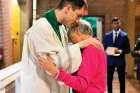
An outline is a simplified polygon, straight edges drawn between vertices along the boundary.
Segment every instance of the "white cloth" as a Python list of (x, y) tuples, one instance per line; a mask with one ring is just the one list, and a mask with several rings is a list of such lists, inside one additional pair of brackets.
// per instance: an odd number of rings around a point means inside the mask
[[(64, 37), (65, 35), (62, 36), (62, 42), (61, 43), (55, 32), (52, 27), (49, 23), (45, 18), (40, 18), (27, 32), (25, 35), (24, 40), (22, 58), (21, 63), (22, 61), (21, 78), (21, 93), (68, 93), (68, 87), (67, 89), (65, 85), (60, 85), (55, 79), (50, 76), (38, 65), (37, 60), (37, 55), (47, 54), (49, 53), (54, 59), (54, 61), (57, 66), (57, 67), (61, 67), (71, 72), (75, 72), (79, 67), (81, 63), (81, 54), (79, 46), (75, 45), (65, 48), (63, 47), (64, 46), (66, 46), (66, 42), (64, 39)], [(63, 42), (63, 45), (62, 47), (62, 44)]]

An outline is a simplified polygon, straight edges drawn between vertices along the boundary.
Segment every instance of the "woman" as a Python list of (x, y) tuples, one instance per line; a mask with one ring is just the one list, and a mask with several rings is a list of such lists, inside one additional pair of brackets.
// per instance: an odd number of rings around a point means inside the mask
[[(74, 93), (104, 93), (106, 89), (106, 56), (103, 49), (98, 49), (91, 45), (89, 45), (89, 46), (83, 49), (82, 52), (82, 62), (77, 72), (71, 74), (67, 72), (62, 69), (58, 69), (53, 63), (53, 61), (50, 57), (46, 57), (48, 58), (47, 60), (43, 58), (39, 58), (39, 62), (42, 68), (46, 70), (52, 74), (56, 79), (63, 82), (70, 87), (74, 89)], [(77, 43), (88, 38), (92, 37), (92, 30), (85, 24), (81, 23), (79, 24), (74, 26), (70, 28), (68, 33), (69, 37), (73, 43)]]

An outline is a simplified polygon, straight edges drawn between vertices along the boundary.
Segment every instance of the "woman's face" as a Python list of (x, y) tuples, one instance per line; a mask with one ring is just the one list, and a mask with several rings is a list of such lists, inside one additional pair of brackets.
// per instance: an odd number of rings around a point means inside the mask
[(81, 41), (82, 41), (82, 35), (78, 30), (77, 32), (73, 32), (70, 37), (72, 43), (77, 43)]

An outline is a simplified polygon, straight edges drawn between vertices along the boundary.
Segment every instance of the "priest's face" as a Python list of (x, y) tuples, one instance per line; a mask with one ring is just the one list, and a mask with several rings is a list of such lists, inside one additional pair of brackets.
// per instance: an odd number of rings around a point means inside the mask
[(78, 23), (80, 18), (85, 15), (86, 8), (84, 7), (83, 7), (80, 9), (74, 9), (71, 7), (67, 7), (65, 11), (64, 16), (63, 23), (66, 25), (70, 25)]

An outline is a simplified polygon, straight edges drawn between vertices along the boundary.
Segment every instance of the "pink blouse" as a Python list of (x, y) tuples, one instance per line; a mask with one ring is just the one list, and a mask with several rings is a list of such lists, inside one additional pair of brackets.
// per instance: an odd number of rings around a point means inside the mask
[(106, 89), (107, 72), (106, 68), (107, 70), (106, 56), (103, 49), (98, 49), (91, 45), (87, 47), (83, 50), (82, 57), (82, 62), (80, 66), (78, 71), (77, 71), (75, 75), (71, 75), (71, 74), (64, 71), (65, 70), (60, 70), (60, 72), (58, 76), (58, 80), (62, 81), (67, 85), (77, 91), (75, 92), (78, 93), (104, 93)]

